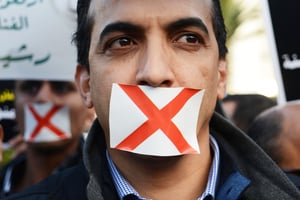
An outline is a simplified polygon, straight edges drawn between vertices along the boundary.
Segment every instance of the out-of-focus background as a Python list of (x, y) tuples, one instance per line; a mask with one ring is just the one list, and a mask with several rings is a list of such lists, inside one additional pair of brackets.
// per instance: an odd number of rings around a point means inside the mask
[(275, 68), (271, 57), (270, 44), (266, 30), (266, 22), (263, 13), (263, 8), (261, 0), (224, 0), (221, 1), (224, 14), (225, 22), (227, 26), (228, 35), (229, 39), (227, 45), (229, 49), (228, 59), (229, 61), (229, 78), (227, 88), (228, 94), (233, 94), (256, 93), (264, 95), (268, 97), (276, 98), (278, 94), (278, 87), (275, 76)]

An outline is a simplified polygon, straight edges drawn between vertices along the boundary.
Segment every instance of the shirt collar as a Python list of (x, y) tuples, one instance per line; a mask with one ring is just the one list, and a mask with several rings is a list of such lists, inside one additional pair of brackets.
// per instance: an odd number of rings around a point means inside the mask
[[(210, 199), (214, 199), (215, 195), (215, 191), (217, 182), (218, 173), (220, 158), (220, 154), (218, 145), (215, 139), (211, 134), (210, 136), (210, 143), (213, 153), (213, 159), (211, 167), (209, 173), (208, 181), (204, 192), (198, 199), (199, 200), (203, 200), (207, 197), (210, 197)], [(138, 193), (126, 180), (120, 173), (116, 167), (111, 159), (109, 154), (107, 150), (106, 152), (106, 157), (108, 161), (110, 171), (120, 199), (124, 199), (127, 195), (133, 195), (137, 197), (137, 199), (143, 200), (144, 198), (141, 197)]]
[(125, 196), (133, 194), (134, 195), (141, 199), (142, 199), (135, 189), (132, 187), (120, 173), (111, 159), (109, 154), (107, 150), (106, 153), (106, 157), (108, 161), (110, 171), (117, 191), (120, 198), (121, 199), (123, 199)]
[(215, 192), (217, 183), (219, 167), (220, 160), (220, 156), (219, 147), (216, 140), (215, 139), (211, 134), (210, 137), (210, 142), (211, 148), (213, 152), (213, 159), (211, 167), (209, 173), (208, 181), (204, 192), (198, 199), (198, 200), (202, 200), (209, 196), (213, 197), (210, 199), (214, 199), (215, 197)]

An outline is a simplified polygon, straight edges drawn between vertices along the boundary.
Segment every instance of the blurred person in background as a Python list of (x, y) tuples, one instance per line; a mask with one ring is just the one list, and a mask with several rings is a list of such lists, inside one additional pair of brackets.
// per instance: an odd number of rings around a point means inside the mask
[(300, 117), (300, 100), (296, 100), (288, 102), (284, 105), (279, 105), (275, 107), (268, 109), (260, 114), (254, 121), (252, 125), (249, 129), (248, 134), (283, 170), (294, 183), (300, 190), (300, 125), (299, 121)]
[[(15, 93), (16, 97), (15, 103), (16, 107), (16, 114), (18, 125), (20, 129), (20, 133), (25, 133), (25, 121), (24, 110), (27, 105), (53, 105), (53, 108), (64, 106), (68, 107), (68, 114), (60, 116), (63, 120), (70, 121), (70, 130), (71, 132), (69, 136), (55, 139), (49, 139), (46, 137), (53, 137), (53, 133), (42, 133), (43, 127), (37, 136), (39, 139), (32, 139), (25, 138), (25, 142), (27, 146), (25, 153), (18, 156), (1, 170), (0, 175), (2, 195), (8, 195), (26, 188), (31, 185), (36, 183), (53, 173), (77, 164), (81, 159), (82, 144), (83, 142), (82, 133), (86, 131), (86, 124), (92, 120), (94, 116), (92, 110), (86, 109), (81, 100), (80, 96), (74, 83), (65, 81), (31, 81), (16, 81)], [(52, 123), (52, 125), (58, 127), (58, 123), (65, 123), (62, 121)]]
[(276, 105), (276, 101), (263, 95), (259, 94), (229, 94), (231, 95), (226, 95), (224, 99), (222, 99), (221, 104), (222, 107), (225, 114), (235, 125), (245, 132), (247, 132), (249, 128), (255, 117), (265, 110)]
[[(0, 175), (0, 197), (8, 196), (37, 183), (52, 174), (70, 167), (80, 162), (82, 157), (83, 133), (87, 131), (89, 124), (94, 118), (94, 111), (85, 107), (75, 84), (73, 80), (76, 60), (76, 48), (71, 44), (72, 36), (76, 23), (74, 9), (70, 9), (69, 1), (53, 0), (55, 1), (38, 1), (30, 4), (26, 0), (15, 5), (13, 2), (1, 7), (1, 15), (10, 20), (0, 31), (1, 45), (4, 44), (0, 51), (1, 57), (1, 78), (9, 78), (15, 80), (14, 86), (16, 118), (19, 134), (10, 144), (19, 148), (22, 153), (17, 152), (18, 156), (9, 163), (1, 168)], [(18, 14), (23, 15), (18, 18), (9, 18)], [(14, 19), (19, 19), (16, 23)]]

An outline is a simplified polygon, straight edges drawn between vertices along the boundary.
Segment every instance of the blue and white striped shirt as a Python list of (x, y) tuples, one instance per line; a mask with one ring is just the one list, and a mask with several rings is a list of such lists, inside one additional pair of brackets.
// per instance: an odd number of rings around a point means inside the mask
[[(211, 147), (213, 151), (213, 159), (209, 174), (208, 180), (204, 193), (196, 200), (204, 200), (208, 198), (211, 200), (213, 200), (215, 196), (215, 192), (217, 181), (220, 156), (219, 148), (217, 143), (213, 136), (210, 135), (210, 141)], [(123, 200), (125, 196), (132, 195), (136, 196), (138, 200), (145, 200), (145, 198), (141, 197), (138, 193), (126, 180), (120, 173), (117, 169), (110, 157), (108, 153), (109, 152), (106, 152), (106, 156), (109, 164), (109, 168), (113, 178), (119, 197)]]

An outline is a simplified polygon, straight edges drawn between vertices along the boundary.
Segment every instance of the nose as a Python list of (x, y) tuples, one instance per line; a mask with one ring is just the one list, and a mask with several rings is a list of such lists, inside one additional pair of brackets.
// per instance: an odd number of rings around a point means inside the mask
[(44, 81), (38, 91), (35, 97), (35, 102), (40, 103), (53, 102), (54, 104), (54, 99), (55, 99), (52, 91), (50, 83), (46, 81)]
[(174, 82), (174, 73), (172, 70), (172, 60), (170, 54), (168, 54), (168, 52), (167, 48), (160, 44), (161, 45), (155, 45), (155, 43), (152, 43), (148, 45), (148, 46), (142, 54), (143, 54), (140, 58), (140, 60), (138, 66), (138, 71), (136, 76), (137, 82), (140, 85), (147, 85), (155, 87), (170, 87)]

